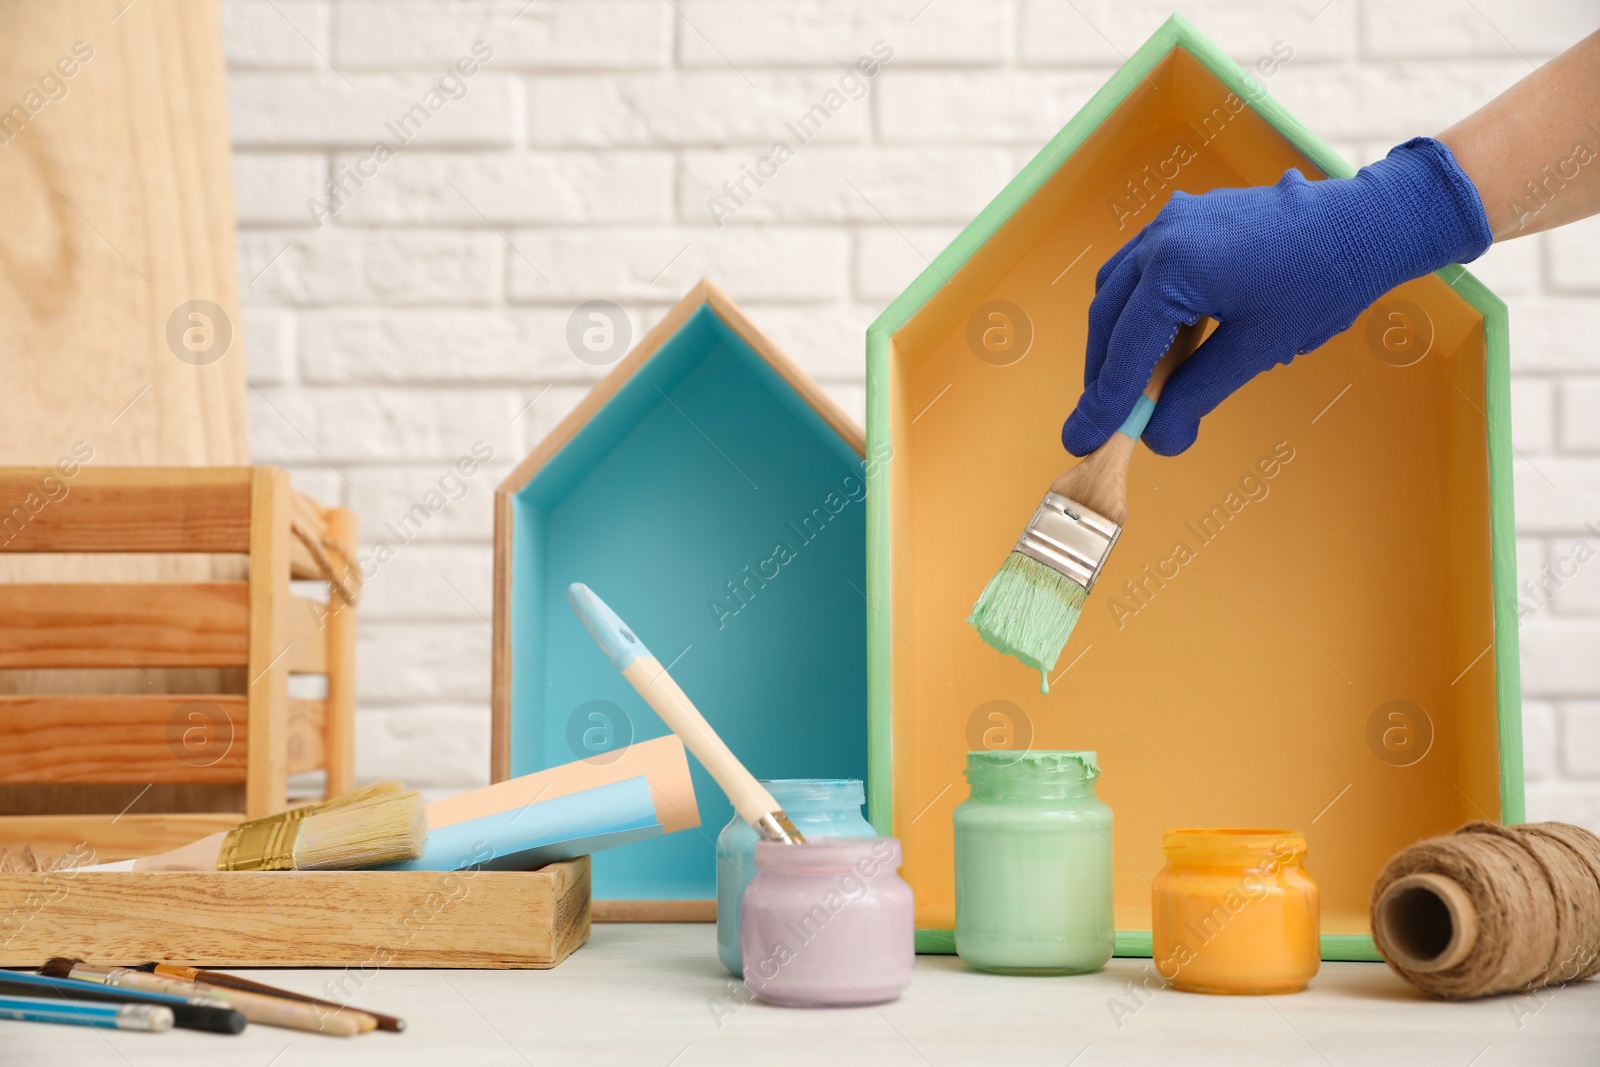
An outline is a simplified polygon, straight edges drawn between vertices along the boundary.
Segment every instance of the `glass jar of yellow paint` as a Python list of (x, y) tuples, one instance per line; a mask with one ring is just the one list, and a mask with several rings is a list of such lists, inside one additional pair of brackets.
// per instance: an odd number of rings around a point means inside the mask
[(1162, 838), (1166, 864), (1153, 883), (1152, 963), (1173, 988), (1197, 992), (1229, 994), (1278, 994), (1301, 991), (1320, 968), (1319, 888), (1303, 867), (1307, 842), (1300, 832), (1269, 829), (1180, 829), (1167, 831)]
[(954, 812), (956, 896), (956, 950), (974, 969), (1005, 974), (1071, 974), (1098, 970), (1111, 958), (1114, 945), (1112, 905), (1112, 812), (1094, 793), (1100, 772), (1094, 752), (969, 752), (966, 772), (971, 794)]

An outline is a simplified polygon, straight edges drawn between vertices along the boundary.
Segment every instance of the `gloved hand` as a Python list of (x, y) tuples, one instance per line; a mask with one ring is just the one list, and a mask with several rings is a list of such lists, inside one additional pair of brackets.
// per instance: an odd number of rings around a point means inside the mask
[(1178, 192), (1150, 223), (1100, 268), (1089, 316), (1084, 394), (1062, 428), (1062, 442), (1069, 452), (1083, 456), (1104, 442), (1128, 416), (1179, 326), (1209, 315), (1220, 325), (1170, 377), (1141, 438), (1158, 454), (1176, 455), (1196, 441), (1200, 419), (1255, 375), (1318, 347), (1350, 326), (1364, 309), (1394, 286), (1454, 263), (1476, 259), (1493, 239), (1478, 192), (1446, 146), (1431, 138), (1415, 138), (1347, 179), (1308, 180), (1291, 168), (1275, 186), (1214, 190), (1198, 196)]

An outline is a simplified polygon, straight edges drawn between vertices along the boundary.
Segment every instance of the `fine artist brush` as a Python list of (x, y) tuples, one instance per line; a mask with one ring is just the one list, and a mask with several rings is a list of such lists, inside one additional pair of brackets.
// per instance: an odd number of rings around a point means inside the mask
[(1127, 520), (1126, 480), (1134, 447), (1150, 418), (1163, 387), (1172, 370), (1199, 345), (1205, 320), (1180, 328), (1171, 346), (1153, 369), (1149, 383), (1125, 423), (1100, 446), (1054, 481), (1007, 559), (982, 592), (967, 621), (988, 644), (1041, 672), (1041, 692), (1049, 693), (1048, 676), (1078, 620), (1083, 605)]
[(399, 783), (385, 780), (315, 805), (293, 809), (265, 818), (244, 822), (230, 831), (216, 833), (176, 849), (153, 856), (77, 868), (77, 871), (235, 871), (334, 870), (376, 866), (413, 859), (421, 854), (426, 838), (425, 808), (419, 793), (406, 791)]
[(69, 958), (54, 957), (40, 969), (40, 973), (56, 977), (70, 977), (118, 988), (168, 993), (183, 996), (199, 996), (234, 1008), (243, 1013), (250, 1022), (339, 1036), (350, 1036), (376, 1027), (375, 1021), (359, 1012), (347, 1011), (330, 1015), (314, 1005), (251, 993), (200, 987), (194, 983), (119, 967), (99, 967)]
[(134, 969), (182, 980), (191, 981), (202, 987), (215, 987), (263, 994), (321, 1006), (331, 1009), (360, 1011), (376, 1020), (378, 1029), (393, 1032), (405, 1030), (405, 1021), (397, 1017), (364, 1009), (356, 1009), (327, 1000), (279, 988), (222, 972), (166, 963), (147, 962)]
[(173, 1012), (163, 1005), (125, 1003), (118, 1005), (41, 998), (37, 997), (0, 995), (0, 1019), (86, 1026), (138, 1031), (159, 1032), (170, 1029), (173, 1024)]
[(738, 814), (764, 839), (784, 843), (803, 843), (804, 839), (769, 791), (743, 766), (661, 664), (617, 615), (586, 584), (572, 583), (568, 590), (568, 599), (587, 631), (616, 667), (697, 758), (725, 792)]
[(0, 971), (0, 993), (63, 1000), (127, 1003), (149, 1003), (165, 1005), (173, 1012), (173, 1027), (228, 1034), (242, 1033), (247, 1021), (242, 1013), (215, 1001), (200, 997), (187, 998), (169, 994), (107, 988), (103, 985), (70, 978), (61, 978), (27, 972)]

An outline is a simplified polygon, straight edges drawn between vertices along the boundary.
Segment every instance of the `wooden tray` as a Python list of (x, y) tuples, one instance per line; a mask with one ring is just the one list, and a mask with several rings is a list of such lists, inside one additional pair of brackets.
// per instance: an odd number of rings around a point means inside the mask
[(156, 958), (205, 967), (376, 967), (553, 968), (587, 940), (590, 926), (588, 857), (582, 857), (529, 872), (450, 872), (98, 873), (0, 873), (0, 967), (35, 966), (55, 955), (79, 957), (101, 964), (132, 965)]
[[(1330, 958), (1376, 958), (1367, 927), (1367, 893), (1383, 862), (1402, 846), (1480, 817), (1519, 821), (1523, 813), (1505, 306), (1459, 267), (1403, 285), (1320, 350), (1261, 377), (1207, 418), (1197, 445), (1171, 460), (1138, 450), (1129, 482), (1129, 522), (1043, 697), (1037, 675), (986, 647), (964, 620), (1054, 477), (1072, 462), (1059, 443), (1060, 424), (1080, 393), (1088, 307), (1097, 269), (1177, 191), (1273, 183), (1291, 166), (1312, 178), (1353, 172), (1189, 24), (1174, 16), (868, 331), (868, 411), (871, 451), (894, 448), (869, 491), (871, 819), (902, 840), (924, 951), (952, 951), (954, 910), (952, 809), (965, 798), (964, 753), (990, 736), (1006, 747), (1098, 749), (1104, 773), (1099, 792), (1116, 813), (1118, 951), (1149, 953), (1150, 881), (1162, 867), (1161, 832), (1178, 826), (1285, 826), (1307, 832), (1309, 869), (1322, 888), (1323, 952)], [(982, 347), (984, 329), (1032, 324), (1026, 352)]]
[[(493, 774), (497, 780), (584, 758), (602, 759), (615, 746), (664, 734), (666, 727), (613, 668), (578, 622), (565, 598), (569, 582), (585, 581), (639, 632), (725, 740), (757, 777), (864, 777), (866, 769), (865, 505), (861, 431), (712, 284), (703, 281), (640, 342), (497, 490)], [(722, 792), (696, 761), (692, 768), (702, 827), (595, 855), (596, 919), (708, 920), (714, 917), (716, 835), (733, 814)], [(792, 546), (792, 559), (764, 567), (779, 542)], [(729, 582), (744, 589), (743, 603), (729, 591)]]

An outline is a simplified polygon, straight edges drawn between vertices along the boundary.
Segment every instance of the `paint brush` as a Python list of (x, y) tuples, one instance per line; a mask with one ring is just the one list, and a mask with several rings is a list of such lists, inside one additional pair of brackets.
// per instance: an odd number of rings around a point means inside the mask
[(330, 1014), (316, 1005), (253, 993), (200, 986), (192, 982), (120, 967), (101, 967), (65, 957), (55, 957), (45, 963), (39, 973), (52, 977), (80, 979), (107, 987), (202, 998), (231, 1007), (244, 1014), (249, 1022), (335, 1036), (350, 1036), (376, 1028), (376, 1020), (349, 1009)]
[(0, 971), (0, 993), (36, 997), (48, 1000), (159, 1004), (171, 1009), (174, 1027), (215, 1033), (237, 1034), (245, 1028), (247, 1021), (243, 1014), (234, 1009), (203, 998), (121, 989), (110, 989), (103, 985), (70, 978), (56, 977), (28, 972)]
[(37, 997), (0, 995), (0, 1019), (153, 1032), (167, 1031), (173, 1024), (173, 1012), (163, 1005), (126, 1003), (110, 1004), (46, 999)]
[(397, 1017), (365, 1009), (354, 1009), (338, 1003), (276, 987), (218, 971), (151, 961), (138, 966), (136, 970), (191, 982), (202, 988), (208, 987), (249, 992), (312, 1004), (334, 1010), (356, 1010), (376, 1020), (377, 1029), (398, 1033), (405, 1029), (405, 1021)]
[(1206, 319), (1181, 328), (1167, 351), (1154, 367), (1147, 386), (1127, 420), (1103, 444), (1054, 481), (1004, 563), (982, 591), (967, 621), (989, 645), (1041, 672), (1041, 692), (1049, 693), (1049, 674), (1074, 629), (1084, 603), (1127, 520), (1127, 475), (1134, 447), (1149, 420), (1168, 376), (1202, 341)]
[(783, 843), (802, 843), (804, 839), (768, 790), (742, 765), (660, 663), (631, 630), (593, 591), (580, 582), (568, 587), (568, 600), (587, 631), (627, 680), (700, 761), (729, 798), (736, 811), (763, 839)]
[(315, 805), (293, 809), (266, 818), (248, 821), (229, 831), (216, 833), (171, 851), (152, 856), (76, 868), (77, 872), (110, 871), (233, 871), (340, 870), (375, 866), (412, 859), (422, 854), (427, 832), (424, 806), (420, 794), (406, 791), (399, 782), (383, 781)]

